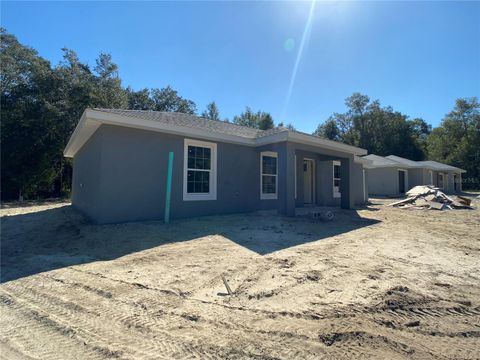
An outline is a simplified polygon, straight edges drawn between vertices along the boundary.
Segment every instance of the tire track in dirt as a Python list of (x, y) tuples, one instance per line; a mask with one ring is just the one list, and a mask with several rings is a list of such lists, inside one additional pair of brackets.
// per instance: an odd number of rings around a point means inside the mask
[[(161, 309), (160, 315), (152, 314), (147, 311), (147, 306), (143, 303), (138, 302), (133, 299), (129, 302), (113, 299), (112, 300), (115, 304), (114, 308), (124, 315), (117, 319), (129, 327), (132, 326), (144, 331), (147, 327), (151, 331), (161, 331), (175, 323), (180, 324), (187, 319), (194, 322), (196, 327), (198, 326), (202, 327), (202, 331), (207, 331), (214, 337), (216, 332), (215, 345), (227, 349), (231, 346), (231, 339), (227, 337), (218, 336), (218, 333), (233, 335), (237, 332), (239, 337), (243, 334), (238, 330), (253, 332), (245, 327), (239, 326), (233, 322), (226, 322), (217, 318), (218, 313), (215, 314), (215, 320), (210, 320), (203, 317), (199, 318), (195, 316), (178, 309), (178, 304), (167, 304), (163, 301), (156, 302), (154, 299), (159, 298), (154, 294), (146, 296), (149, 299), (148, 304), (148, 309)], [(293, 334), (282, 332), (269, 333), (263, 332), (256, 332), (256, 335), (261, 337), (257, 343), (262, 342), (285, 343), (285, 339), (294, 337)], [(291, 357), (290, 351), (301, 351), (305, 354), (305, 343), (295, 344), (293, 338), (289, 347), (282, 347), (279, 355)], [(258, 347), (247, 348), (248, 344), (241, 347), (242, 351), (246, 351), (253, 356), (258, 352)], [(183, 339), (185, 334), (189, 332), (186, 328), (181, 336)], [(119, 315), (109, 313), (109, 317), (114, 317)], [(228, 318), (228, 314), (223, 314), (222, 319)], [(141, 288), (142, 291), (151, 291), (145, 288)], [(92, 284), (94, 279), (89, 279)], [(311, 341), (318, 342), (315, 338)], [(133, 311), (135, 316), (131, 316)], [(196, 336), (192, 338), (198, 338), (198, 334)], [(224, 327), (225, 331), (220, 329)]]
[[(168, 334), (158, 333), (156, 338), (146, 342), (145, 334), (131, 334), (133, 327), (129, 329), (119, 328), (117, 323), (107, 317), (114, 315), (109, 311), (101, 315), (101, 319), (91, 318), (80, 312), (72, 312), (67, 310), (62, 306), (54, 302), (52, 297), (46, 297), (45, 294), (36, 293), (31, 289), (14, 287), (9, 287), (8, 290), (1, 290), (17, 300), (22, 298), (23, 302), (18, 310), (22, 310), (37, 320), (43, 321), (47, 326), (65, 335), (76, 334), (79, 341), (90, 345), (94, 348), (108, 349), (104, 352), (116, 354), (132, 354), (135, 358), (150, 359), (156, 359), (160, 357), (167, 359), (175, 357), (194, 358), (210, 358), (205, 354), (192, 347), (168, 338)], [(77, 325), (73, 328), (67, 327), (69, 323)], [(113, 353), (109, 348), (115, 349)], [(41, 314), (36, 317), (35, 313)]]
[[(216, 320), (211, 322), (217, 326), (222, 325), (229, 329), (237, 329), (242, 328), (246, 331), (257, 333), (267, 333), (271, 336), (288, 337), (297, 336), (298, 332), (307, 328), (315, 328), (314, 324), (307, 325), (305, 323), (300, 326), (284, 320), (281, 324), (272, 323), (271, 328), (265, 328), (264, 323), (261, 329), (249, 325), (245, 325), (245, 318), (244, 314), (234, 315), (238, 312), (253, 312), (256, 318), (260, 315), (266, 318), (276, 318), (280, 317), (285, 318), (311, 320), (317, 321), (323, 319), (354, 318), (360, 315), (365, 317), (365, 321), (369, 318), (374, 319), (382, 316), (392, 319), (397, 322), (406, 322), (416, 318), (438, 320), (439, 317), (473, 316), (479, 313), (477, 308), (469, 309), (464, 307), (454, 306), (447, 307), (435, 306), (427, 306), (423, 304), (415, 306), (415, 301), (407, 307), (387, 307), (389, 306), (378, 307), (348, 308), (344, 311), (338, 310), (320, 315), (313, 312), (305, 313), (268, 312), (245, 308), (234, 308), (226, 306), (218, 307), (218, 303), (211, 303), (203, 301), (204, 305), (210, 305), (215, 307)], [(465, 345), (471, 346), (472, 345), (457, 339), (457, 343), (452, 346), (448, 346), (447, 353), (453, 353), (458, 355), (458, 349)], [(406, 340), (408, 344), (412, 341), (415, 336), (408, 336)], [(421, 350), (428, 353), (432, 350), (432, 346)], [(191, 299), (184, 298), (182, 303), (189, 303)], [(313, 332), (308, 337), (313, 340), (315, 336)], [(169, 306), (162, 300), (160, 306)], [(357, 331), (362, 330), (357, 328), (350, 331)], [(145, 289), (147, 290), (155, 292), (155, 289)], [(152, 299), (157, 299), (157, 296), (151, 296)], [(338, 333), (341, 329), (335, 329)], [(425, 341), (430, 344), (433, 341)], [(434, 350), (436, 345), (432, 345)], [(257, 318), (255, 322), (259, 322)], [(429, 339), (421, 339), (424, 341)], [(220, 322), (218, 318), (222, 319)]]
[[(236, 311), (230, 311), (226, 314), (220, 314), (218, 310), (224, 310), (217, 308), (216, 317), (214, 321), (206, 319), (201, 319), (208, 322), (216, 327), (222, 326), (230, 330), (236, 330), (241, 329), (248, 332), (257, 334), (265, 334), (272, 338), (278, 338), (278, 342), (285, 342), (284, 338), (293, 338), (300, 339), (304, 341), (315, 341), (317, 336), (316, 331), (319, 327), (318, 320), (311, 316), (294, 316), (289, 318), (296, 321), (302, 319), (313, 323), (308, 324), (304, 323), (302, 327), (298, 324), (288, 324), (284, 322), (281, 324), (271, 323), (271, 326), (266, 326), (263, 322), (261, 329), (254, 326), (242, 324), (245, 320), (243, 316), (235, 316)], [(384, 344), (398, 344), (391, 349), (392, 353), (395, 353), (402, 349), (404, 344), (396, 340), (389, 339), (389, 341), (384, 337), (379, 337)], [(358, 333), (359, 329), (350, 327), (342, 329), (336, 326), (335, 331), (338, 333)], [(298, 330), (303, 328), (304, 331), (307, 328), (315, 329), (307, 336), (298, 334)], [(368, 313), (364, 311), (355, 311), (348, 314), (344, 314), (346, 318), (350, 316), (355, 317), (357, 314)], [(162, 302), (156, 306), (155, 302), (149, 301), (149, 307), (166, 306), (165, 302)], [(139, 326), (144, 326), (149, 323), (144, 319), (137, 318)], [(169, 310), (168, 315), (180, 317), (184, 314)], [(365, 338), (372, 338), (372, 336), (381, 336), (379, 335), (367, 334), (359, 338), (363, 343)], [(428, 349), (415, 349), (421, 352), (428, 353)], [(357, 351), (359, 356), (364, 356), (366, 351), (361, 352)], [(354, 350), (350, 348), (346, 350), (349, 354)], [(292, 349), (296, 348), (295, 344), (289, 344)], [(158, 298), (154, 296), (148, 297), (152, 299)], [(184, 302), (189, 302), (186, 298)], [(229, 322), (224, 320), (229, 318)], [(337, 319), (338, 314), (334, 315)], [(258, 323), (258, 318), (255, 323)], [(292, 325), (290, 330), (289, 325)], [(383, 346), (388, 349), (388, 346)], [(225, 309), (224, 312), (229, 311)], [(292, 353), (287, 355), (294, 355)], [(265, 317), (270, 318), (271, 316)]]
[[(106, 359), (106, 353), (101, 347), (96, 348), (78, 340), (75, 332), (72, 328), (56, 322), (41, 312), (36, 309), (23, 306), (23, 304), (2, 289), (0, 292), (0, 305), (2, 308), (2, 335), (7, 338), (9, 343), (13, 345), (18, 352), (24, 353), (28, 356), (41, 359), (58, 359), (58, 349), (68, 349), (73, 358), (77, 358)], [(40, 338), (47, 338), (51, 340), (48, 344), (37, 340)], [(17, 331), (22, 328), (28, 331)]]
[[(110, 303), (109, 309), (103, 309), (101, 314), (96, 313), (90, 309), (87, 310), (83, 307), (74, 307), (70, 301), (64, 302), (57, 297), (51, 296), (45, 293), (40, 293), (29, 287), (27, 291), (25, 288), (22, 294), (17, 296), (23, 296), (32, 302), (42, 302), (42, 308), (48, 307), (48, 312), (58, 315), (62, 312), (64, 316), (68, 314), (71, 319), (78, 319), (79, 315), (69, 310), (73, 309), (86, 311), (87, 315), (102, 317), (93, 319), (94, 323), (87, 327), (84, 320), (80, 322), (79, 327), (92, 329), (104, 326), (112, 327), (105, 318), (121, 323), (126, 326), (129, 330), (133, 329), (139, 331), (145, 336), (154, 331), (156, 335), (162, 333), (162, 329), (167, 328), (169, 324), (175, 323), (172, 319), (164, 320), (159, 325), (156, 317), (148, 316), (146, 317), (136, 312), (131, 312), (136, 309), (119, 308), (123, 303), (117, 302), (113, 308)], [(224, 349), (216, 349), (215, 353), (229, 353), (228, 346), (232, 340), (227, 338), (223, 342), (221, 337), (214, 341)], [(281, 351), (281, 355), (289, 357), (292, 351), (302, 351), (304, 343), (300, 346), (292, 343), (287, 347), (288, 351)], [(254, 346), (248, 347), (243, 346), (241, 352), (245, 355), (245, 351), (252, 356), (256, 356), (258, 352), (258, 347)], [(173, 356), (184, 358), (184, 352), (183, 354), (176, 349), (171, 348)], [(214, 326), (211, 330), (212, 334), (217, 331), (219, 323), (215, 321)], [(106, 334), (105, 339), (117, 338), (117, 334)], [(197, 354), (199, 358), (209, 358), (208, 354), (201, 354)], [(188, 339), (182, 336), (182, 344), (188, 343)], [(119, 344), (113, 342), (112, 346), (117, 349)], [(286, 343), (280, 337), (277, 343)], [(181, 319), (183, 314), (174, 314)], [(45, 286), (45, 280), (38, 283)], [(112, 308), (119, 310), (120, 312), (111, 311)], [(99, 296), (97, 290), (92, 293)], [(193, 353), (192, 349), (188, 349), (188, 353)], [(83, 290), (91, 292), (91, 289), (86, 290), (83, 286)], [(269, 340), (265, 337), (262, 341)], [(131, 334), (139, 337), (139, 334)], [(29, 293), (29, 297), (26, 293)]]

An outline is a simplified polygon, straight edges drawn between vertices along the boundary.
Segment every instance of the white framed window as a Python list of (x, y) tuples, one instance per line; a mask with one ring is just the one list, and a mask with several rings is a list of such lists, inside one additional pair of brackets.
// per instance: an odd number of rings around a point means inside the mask
[(184, 139), (184, 168), (183, 191), (183, 201), (208, 200), (216, 200), (217, 193), (216, 189), (217, 149), (217, 145), (213, 143), (189, 139)]
[(432, 185), (433, 185), (433, 171), (431, 170), (429, 170), (429, 184)]
[(340, 186), (341, 177), (340, 176), (340, 172), (341, 162), (339, 161), (333, 161), (333, 197), (335, 198), (339, 198), (341, 197)]
[(262, 200), (269, 199), (278, 199), (278, 154), (275, 152), (261, 152), (260, 157), (260, 197)]

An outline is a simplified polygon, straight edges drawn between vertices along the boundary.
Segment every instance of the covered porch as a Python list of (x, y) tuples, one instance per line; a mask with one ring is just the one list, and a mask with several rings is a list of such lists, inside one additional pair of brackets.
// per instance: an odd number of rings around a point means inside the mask
[(366, 176), (362, 164), (355, 161), (355, 153), (348, 153), (349, 146), (345, 145), (345, 151), (342, 151), (300, 143), (286, 142), (279, 151), (279, 177), (285, 181), (279, 182), (279, 212), (284, 215), (293, 216), (300, 212), (300, 208), (323, 207), (330, 207), (348, 209), (353, 209), (357, 205), (365, 203), (368, 192), (366, 188)]

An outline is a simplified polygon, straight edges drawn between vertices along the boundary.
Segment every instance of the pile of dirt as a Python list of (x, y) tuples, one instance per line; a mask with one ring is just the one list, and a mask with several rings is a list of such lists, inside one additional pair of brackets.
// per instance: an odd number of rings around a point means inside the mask
[(469, 198), (458, 196), (454, 199), (448, 196), (437, 188), (429, 185), (425, 186), (415, 186), (406, 193), (407, 198), (390, 204), (387, 206), (392, 206), (404, 208), (429, 209), (442, 210), (465, 209), (474, 209), (471, 205), (471, 201)]

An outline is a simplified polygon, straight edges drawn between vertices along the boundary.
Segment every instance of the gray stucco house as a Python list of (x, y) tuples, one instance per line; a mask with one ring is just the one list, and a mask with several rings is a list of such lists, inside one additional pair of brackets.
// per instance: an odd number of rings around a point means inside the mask
[(170, 212), (172, 218), (273, 209), (284, 215), (295, 215), (296, 208), (308, 206), (340, 206), (347, 209), (366, 203), (368, 193), (364, 165), (371, 162), (360, 157), (366, 154), (366, 150), (283, 128), (264, 131), (219, 121), (210, 120), (187, 114), (129, 110), (87, 109), (82, 116), (64, 151), (64, 155), (73, 159), (72, 204), (96, 222), (103, 223), (159, 219), (164, 217), (169, 153), (173, 152), (173, 163)]
[(371, 161), (371, 163), (366, 165), (369, 180), (368, 187), (370, 195), (393, 196), (398, 196), (403, 194), (411, 188), (418, 185), (433, 185), (448, 193), (461, 192), (462, 188), (461, 174), (466, 170), (433, 161), (414, 161), (393, 155), (384, 157), (372, 154), (363, 157)]

